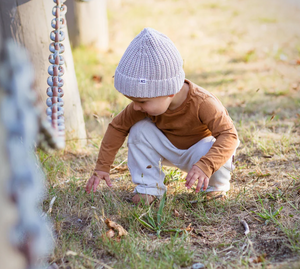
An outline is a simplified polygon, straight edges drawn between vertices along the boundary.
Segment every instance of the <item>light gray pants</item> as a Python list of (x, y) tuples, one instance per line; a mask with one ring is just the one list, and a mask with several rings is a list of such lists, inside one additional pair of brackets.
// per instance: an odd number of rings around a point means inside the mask
[[(165, 176), (161, 169), (161, 165), (167, 165), (177, 167), (183, 171), (188, 172), (196, 162), (207, 153), (215, 141), (214, 137), (210, 136), (203, 139), (186, 150), (176, 148), (158, 128), (152, 123), (150, 119), (145, 119), (135, 124), (130, 130), (128, 141), (128, 166), (132, 177), (133, 183), (137, 184), (135, 191), (136, 193), (149, 194), (157, 196), (161, 196), (166, 191), (166, 187), (163, 182)], [(223, 166), (210, 177), (207, 191), (228, 191), (230, 188), (230, 182), (231, 177), (230, 173), (234, 168), (231, 157)]]

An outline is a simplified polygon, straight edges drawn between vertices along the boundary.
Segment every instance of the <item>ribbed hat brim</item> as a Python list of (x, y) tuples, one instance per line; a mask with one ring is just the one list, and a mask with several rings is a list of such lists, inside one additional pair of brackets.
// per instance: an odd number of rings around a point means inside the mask
[(141, 98), (152, 98), (160, 96), (166, 96), (178, 93), (184, 84), (185, 74), (184, 70), (182, 69), (179, 74), (175, 77), (163, 80), (147, 80), (147, 84), (142, 84), (139, 79), (129, 77), (123, 75), (116, 70), (114, 78), (114, 85), (117, 90), (121, 93), (127, 96)]

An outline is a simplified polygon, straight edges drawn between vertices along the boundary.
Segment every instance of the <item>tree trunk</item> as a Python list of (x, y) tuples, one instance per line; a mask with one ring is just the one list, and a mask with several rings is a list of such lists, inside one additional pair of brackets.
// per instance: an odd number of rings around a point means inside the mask
[[(34, 88), (38, 94), (39, 101), (46, 111), (46, 100), (48, 97), (46, 94), (48, 73), (47, 71), (50, 64), (48, 58), (50, 54), (49, 45), (52, 41), (50, 39), (50, 33), (53, 29), (51, 26), (51, 21), (54, 17), (52, 14), (52, 8), (56, 5), (52, 0), (0, 0), (0, 26), (4, 39), (8, 38), (12, 38), (19, 44), (25, 47), (28, 51), (35, 70), (35, 83)], [(65, 61), (65, 73), (63, 77), (65, 83), (63, 87), (64, 95), (64, 110), (66, 134), (66, 138), (86, 138), (86, 134), (84, 120), (75, 72), (74, 65), (67, 29), (65, 29), (66, 38), (64, 42), (65, 50), (63, 54)]]
[(91, 0), (87, 2), (83, 2), (72, 0), (67, 0), (66, 4), (68, 7), (68, 11), (66, 16), (69, 30), (70, 41), (74, 47), (82, 45), (89, 45), (93, 46), (98, 49), (103, 51), (107, 50), (109, 46), (108, 29), (107, 15), (106, 0)]

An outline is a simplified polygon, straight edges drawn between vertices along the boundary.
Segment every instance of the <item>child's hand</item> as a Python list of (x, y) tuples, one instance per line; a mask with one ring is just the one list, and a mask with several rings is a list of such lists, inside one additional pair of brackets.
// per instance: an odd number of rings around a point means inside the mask
[(95, 192), (97, 187), (99, 184), (101, 179), (105, 180), (107, 185), (110, 187), (112, 186), (111, 179), (110, 181), (109, 173), (100, 171), (94, 171), (93, 175), (90, 178), (87, 183), (86, 188), (86, 192), (89, 193), (93, 187), (93, 192)]
[(201, 169), (195, 165), (194, 164), (192, 168), (187, 175), (186, 180), (186, 184), (184, 185), (188, 188), (186, 189), (190, 189), (194, 183), (198, 180), (197, 186), (196, 188), (196, 192), (197, 194), (200, 190), (203, 183), (203, 189), (204, 191), (207, 189), (209, 181), (209, 179)]

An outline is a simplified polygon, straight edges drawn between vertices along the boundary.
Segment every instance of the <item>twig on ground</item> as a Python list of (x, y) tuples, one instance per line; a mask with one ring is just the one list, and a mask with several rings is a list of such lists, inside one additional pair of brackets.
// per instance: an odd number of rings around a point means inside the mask
[(288, 189), (295, 180), (294, 178), (293, 178), (288, 185), (284, 191), (282, 192), (281, 197), (283, 197), (284, 196)]
[(204, 198), (204, 199), (200, 201), (196, 200), (189, 201), (190, 204), (193, 205), (199, 203), (197, 202), (204, 203), (208, 202), (221, 198), (225, 196), (221, 194), (220, 195), (213, 197), (209, 199)]
[(52, 208), (57, 197), (55, 195), (51, 200), (49, 205), (49, 209), (48, 209), (47, 213), (51, 213), (52, 212)]
[(242, 205), (240, 205), (244, 208), (245, 212), (246, 210), (248, 214), (254, 219), (260, 222), (261, 224), (262, 222), (262, 221), (252, 215), (251, 212), (250, 212)]
[(42, 165), (49, 159), (53, 156), (51, 155), (49, 155), (49, 156), (44, 159), (46, 160), (42, 160), (44, 161), (40, 164)]
[(121, 166), (123, 163), (127, 161), (127, 158), (124, 160), (119, 164), (109, 171), (111, 172), (115, 170), (117, 170), (117, 168)]
[(245, 230), (244, 233), (246, 236), (250, 231), (249, 227), (246, 221), (245, 220), (241, 220), (240, 222), (243, 226)]
[(42, 217), (46, 217), (49, 213), (50, 215), (52, 211), (52, 208), (57, 197), (55, 195), (51, 200), (49, 206), (49, 208), (47, 212), (43, 212), (42, 215)]

